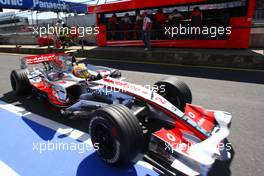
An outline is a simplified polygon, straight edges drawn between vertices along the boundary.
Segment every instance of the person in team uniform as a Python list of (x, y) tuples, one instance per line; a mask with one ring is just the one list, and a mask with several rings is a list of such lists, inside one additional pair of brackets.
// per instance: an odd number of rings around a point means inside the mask
[(118, 29), (118, 20), (116, 14), (114, 13), (111, 18), (109, 18), (108, 22), (108, 26), (111, 36), (111, 38), (112, 40), (116, 39), (116, 32)]
[(143, 18), (141, 14), (140, 15), (140, 11), (137, 11), (136, 14), (136, 16), (134, 28), (134, 39), (142, 39), (142, 32), (141, 34), (143, 23)]
[(157, 34), (156, 37), (158, 39), (162, 39), (164, 26), (165, 26), (165, 22), (167, 19), (167, 15), (163, 13), (162, 9), (158, 9), (157, 13), (154, 16), (154, 23), (153, 28), (158, 32), (154, 32)]
[(177, 26), (181, 23), (184, 18), (183, 17), (179, 12), (177, 9), (175, 9), (172, 14), (170, 14), (168, 18), (169, 22), (170, 25), (173, 26)]
[(143, 25), (142, 29), (143, 33), (143, 40), (145, 47), (145, 49), (146, 51), (151, 49), (151, 42), (150, 40), (151, 36), (152, 22), (150, 18), (149, 19), (148, 14), (149, 13), (145, 12), (143, 14)]
[(202, 12), (199, 7), (195, 7), (192, 12), (191, 15), (190, 20), (191, 18), (191, 26), (200, 27), (202, 26), (203, 15)]

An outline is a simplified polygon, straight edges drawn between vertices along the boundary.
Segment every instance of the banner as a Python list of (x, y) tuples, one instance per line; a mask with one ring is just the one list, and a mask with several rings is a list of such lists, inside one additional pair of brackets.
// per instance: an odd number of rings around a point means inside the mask
[(87, 13), (87, 5), (85, 4), (80, 3), (76, 3), (60, 0), (0, 0), (0, 8), (16, 9), (27, 10), (35, 10), (44, 11), (63, 12), (68, 12), (83, 13)]

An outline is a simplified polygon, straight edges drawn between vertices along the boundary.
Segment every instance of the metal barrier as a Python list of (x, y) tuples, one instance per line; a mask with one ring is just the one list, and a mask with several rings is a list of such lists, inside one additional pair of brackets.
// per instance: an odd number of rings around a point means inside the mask
[[(5, 16), (0, 16), (0, 44), (5, 45), (16, 45), (16, 47), (19, 47), (19, 45), (38, 45), (38, 40), (40, 36), (40, 34), (39, 33), (35, 33), (34, 28), (37, 28), (44, 27), (48, 28), (48, 25), (52, 27), (55, 27), (56, 22), (57, 24), (58, 19), (55, 18), (51, 19), (39, 20), (38, 18), (34, 19), (33, 15), (37, 13), (32, 11), (27, 11), (25, 12), (13, 13), (9, 13)], [(72, 40), (67, 43), (67, 45), (75, 46), (79, 46), (83, 49), (86, 44), (91, 44), (96, 41), (95, 37), (93, 36), (84, 35), (82, 38), (78, 38), (78, 40)], [(51, 34), (53, 35), (48, 34), (44, 34), (41, 36), (45, 37), (49, 37), (54, 39), (52, 41), (59, 40), (58, 34)], [(55, 43), (55, 41), (53, 44), (49, 42), (47, 44), (48, 49), (49, 48), (56, 48)], [(67, 22), (67, 17), (66, 17), (62, 20), (66, 22)], [(78, 25), (81, 26), (85, 24), (83, 24)]]

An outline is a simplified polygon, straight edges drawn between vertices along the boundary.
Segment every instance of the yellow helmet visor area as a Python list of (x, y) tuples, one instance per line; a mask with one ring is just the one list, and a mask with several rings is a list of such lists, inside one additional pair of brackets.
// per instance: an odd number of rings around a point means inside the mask
[(73, 72), (75, 76), (80, 78), (87, 79), (89, 76), (90, 75), (85, 65), (86, 64), (77, 64), (79, 65), (75, 66)]

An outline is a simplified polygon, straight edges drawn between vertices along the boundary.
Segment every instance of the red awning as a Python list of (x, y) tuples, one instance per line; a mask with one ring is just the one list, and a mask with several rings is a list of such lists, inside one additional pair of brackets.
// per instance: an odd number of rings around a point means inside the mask
[(198, 2), (204, 2), (208, 0), (123, 0), (125, 1), (121, 1), (110, 3), (101, 4), (96, 6), (89, 6), (88, 9), (88, 13), (101, 13), (112, 12), (125, 11), (137, 9), (142, 9), (160, 7), (171, 6), (175, 5), (188, 4)]

